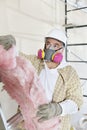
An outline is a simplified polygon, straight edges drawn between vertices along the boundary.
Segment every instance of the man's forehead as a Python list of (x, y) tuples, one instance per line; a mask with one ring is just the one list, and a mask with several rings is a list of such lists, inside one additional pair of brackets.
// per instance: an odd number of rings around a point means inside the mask
[(52, 38), (48, 38), (47, 37), (46, 42), (50, 42), (58, 44), (62, 44), (62, 42)]

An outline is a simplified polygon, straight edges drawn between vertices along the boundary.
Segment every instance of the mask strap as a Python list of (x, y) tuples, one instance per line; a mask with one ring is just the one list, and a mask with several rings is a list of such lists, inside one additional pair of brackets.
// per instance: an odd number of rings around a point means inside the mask
[(63, 47), (60, 48), (55, 51), (57, 51), (63, 49)]

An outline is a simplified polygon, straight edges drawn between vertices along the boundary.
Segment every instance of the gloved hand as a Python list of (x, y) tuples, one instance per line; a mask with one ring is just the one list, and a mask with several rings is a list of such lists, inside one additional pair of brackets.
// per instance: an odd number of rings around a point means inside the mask
[(2, 35), (4, 36), (0, 36), (0, 45), (3, 45), (4, 49), (8, 50), (9, 49), (11, 48), (13, 44), (16, 45), (16, 41), (14, 37), (11, 35)]
[(61, 104), (55, 103), (50, 103), (48, 104), (40, 105), (38, 108), (38, 110), (36, 116), (39, 117), (39, 121), (38, 119), (39, 122), (43, 122), (43, 121), (51, 119), (53, 117), (60, 115), (62, 113), (62, 109), (60, 105)]

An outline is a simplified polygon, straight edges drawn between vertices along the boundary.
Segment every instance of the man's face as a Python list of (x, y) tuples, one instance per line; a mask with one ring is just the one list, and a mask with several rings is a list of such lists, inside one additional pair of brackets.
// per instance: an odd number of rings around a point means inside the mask
[(49, 49), (52, 48), (56, 51), (59, 49), (63, 48), (63, 46), (62, 42), (59, 41), (52, 38), (47, 38), (45, 42), (45, 49)]
[[(44, 50), (47, 51), (47, 49), (50, 49), (54, 51), (54, 54), (52, 55), (55, 55), (59, 53), (63, 53), (64, 49), (64, 47), (63, 43), (55, 39), (51, 38), (47, 38), (45, 42), (45, 46)], [(53, 69), (51, 68), (56, 68), (60, 63), (59, 62), (55, 62), (50, 60), (47, 60), (46, 63), (48, 67), (48, 68)], [(50, 59), (49, 57), (48, 59)], [(46, 52), (45, 51), (45, 53), (46, 53)], [(47, 59), (47, 58), (46, 57), (46, 59)]]

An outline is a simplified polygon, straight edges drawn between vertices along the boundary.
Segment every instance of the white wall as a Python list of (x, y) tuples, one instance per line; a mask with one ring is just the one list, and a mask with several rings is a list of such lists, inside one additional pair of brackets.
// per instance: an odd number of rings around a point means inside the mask
[[(9, 32), (15, 36), (18, 42), (17, 43), (19, 46), (20, 50), (25, 52), (26, 53), (36, 53), (38, 48), (43, 46), (44, 35), (49, 31), (52, 27), (57, 26), (64, 23), (63, 19), (65, 18), (63, 17), (61, 17), (60, 13), (62, 9), (63, 11), (64, 10), (64, 6), (60, 6), (62, 5), (61, 2), (58, 2), (55, 6), (55, 1), (51, 0), (48, 1), (44, 0), (36, 0), (38, 1), (32, 0), (33, 1), (27, 0), (6, 0), (6, 9), (7, 21)], [(62, 12), (63, 16), (64, 16), (64, 12), (62, 11), (63, 13)], [(55, 8), (56, 5), (56, 10)], [(60, 20), (59, 18), (60, 17)], [(31, 49), (32, 48), (34, 49)]]

